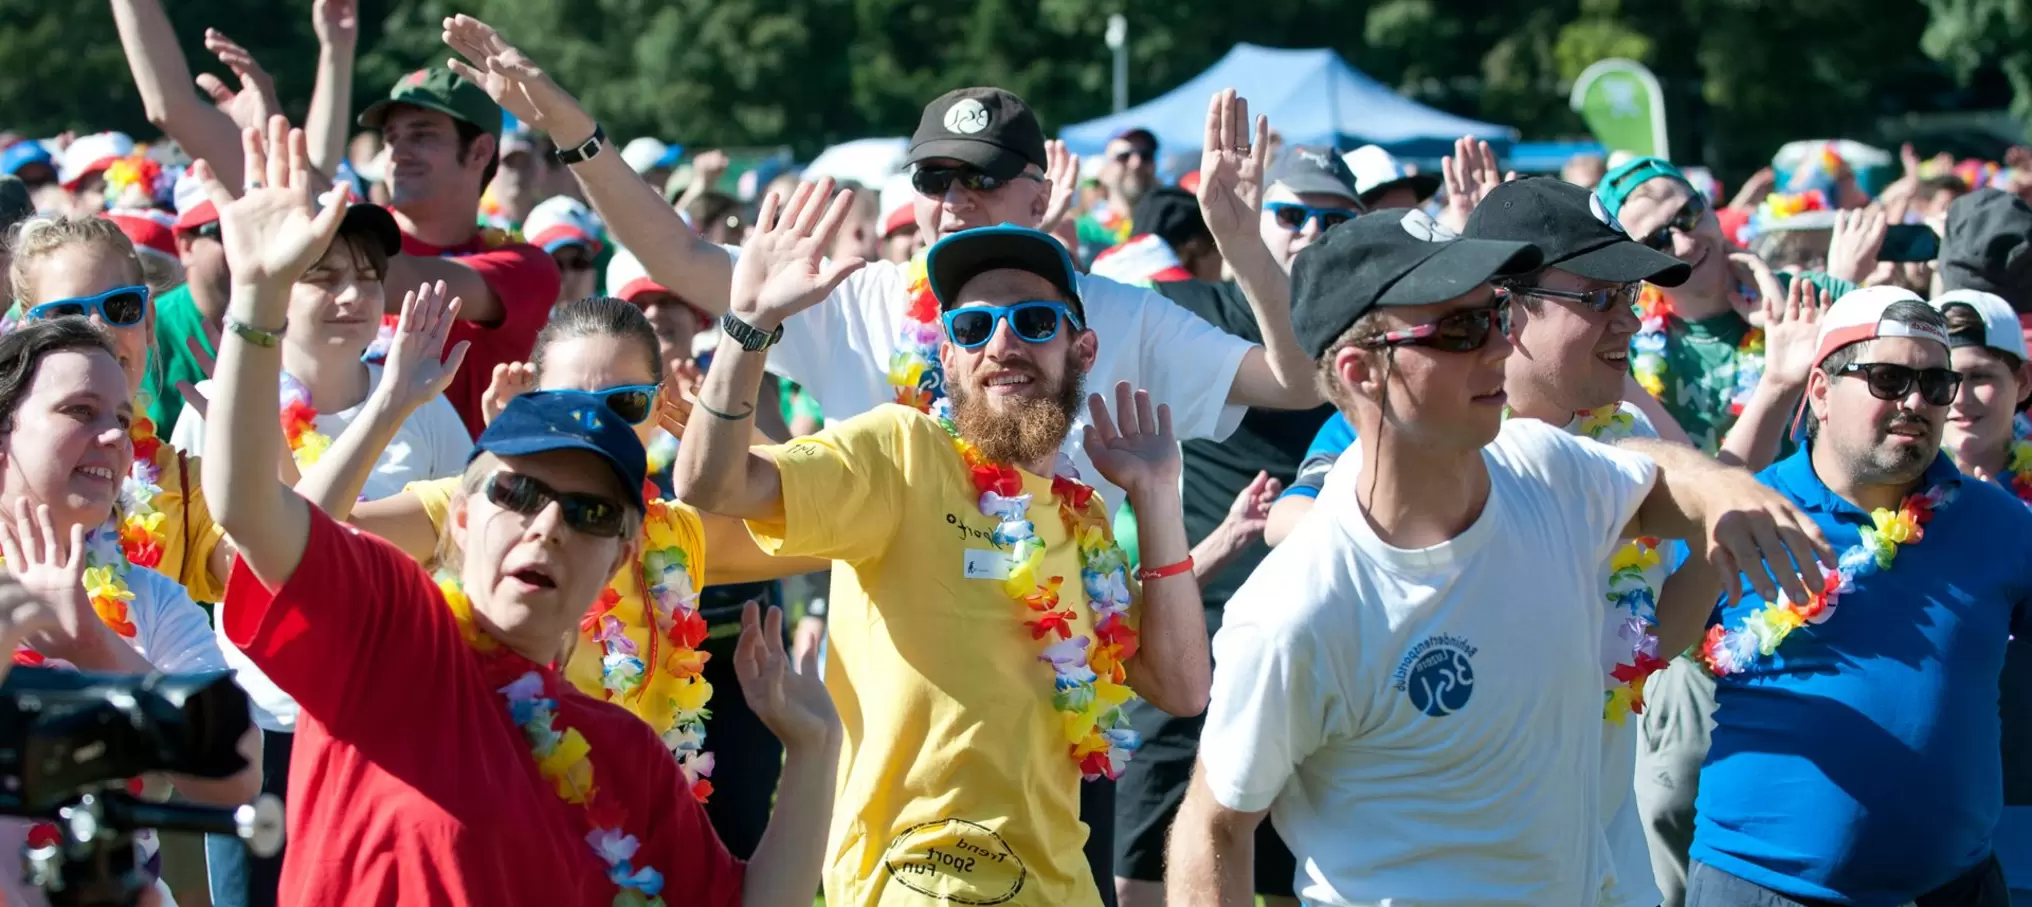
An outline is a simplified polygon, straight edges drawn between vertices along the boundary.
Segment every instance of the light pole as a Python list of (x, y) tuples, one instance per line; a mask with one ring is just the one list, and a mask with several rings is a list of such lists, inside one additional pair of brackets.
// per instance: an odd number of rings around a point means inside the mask
[(1113, 110), (1118, 113), (1128, 109), (1128, 85), (1127, 20), (1122, 14), (1110, 14), (1106, 27), (1105, 41), (1113, 56)]

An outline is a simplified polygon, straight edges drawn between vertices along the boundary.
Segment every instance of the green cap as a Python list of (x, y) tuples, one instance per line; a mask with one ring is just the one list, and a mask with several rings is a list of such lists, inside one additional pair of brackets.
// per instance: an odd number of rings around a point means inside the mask
[(356, 122), (363, 127), (380, 128), (390, 105), (405, 104), (439, 112), (477, 127), (498, 138), (503, 124), (503, 111), (482, 88), (461, 78), (445, 67), (436, 66), (411, 73), (398, 81), (385, 99), (372, 104), (361, 113)]
[(1627, 161), (1609, 170), (1598, 183), (1594, 191), (1611, 218), (1619, 218), (1622, 207), (1638, 186), (1655, 178), (1667, 178), (1682, 183), (1692, 190), (1692, 184), (1677, 167), (1659, 157), (1642, 157)]

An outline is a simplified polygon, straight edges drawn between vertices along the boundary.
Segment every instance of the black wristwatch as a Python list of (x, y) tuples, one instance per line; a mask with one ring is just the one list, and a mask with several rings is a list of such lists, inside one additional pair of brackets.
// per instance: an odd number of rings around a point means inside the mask
[(552, 157), (560, 164), (571, 165), (583, 162), (595, 156), (606, 144), (606, 138), (603, 128), (597, 124), (593, 133), (586, 141), (569, 148), (560, 146), (553, 150)]
[(730, 311), (721, 318), (721, 328), (726, 335), (741, 345), (744, 350), (752, 352), (763, 350), (781, 341), (784, 331), (784, 326), (780, 324), (771, 332), (766, 332), (747, 323)]

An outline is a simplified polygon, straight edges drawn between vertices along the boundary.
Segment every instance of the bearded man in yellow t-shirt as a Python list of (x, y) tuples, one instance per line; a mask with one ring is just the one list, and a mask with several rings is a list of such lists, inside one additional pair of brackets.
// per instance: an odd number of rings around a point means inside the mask
[(725, 332), (679, 449), (674, 479), (680, 498), (702, 510), (742, 518), (766, 552), (834, 560), (827, 684), (847, 733), (827, 851), (824, 893), (834, 907), (942, 903), (1094, 907), (1102, 902), (1082, 853), (1086, 830), (1077, 817), (1079, 780), (1115, 776), (1138, 744), (1118, 706), (1136, 694), (1174, 714), (1194, 715), (1205, 707), (1211, 669), (1177, 490), (1180, 464), (1168, 410), (1123, 384), (1115, 390), (1115, 419), (1096, 393), (1085, 448), (1101, 475), (1125, 490), (1139, 517), (1143, 565), (1133, 576), (1110, 536), (1102, 503), (1060, 457), (1098, 341), (1086, 327), (1072, 262), (1054, 238), (1032, 229), (1004, 226), (956, 232), (928, 252), (927, 275), (943, 315), (942, 365), (952, 405), (951, 421), (890, 404), (786, 445), (749, 449), (750, 426), (767, 349), (789, 315), (821, 302), (861, 262), (821, 259), (851, 200), (805, 184), (786, 202), (769, 198), (737, 265)]

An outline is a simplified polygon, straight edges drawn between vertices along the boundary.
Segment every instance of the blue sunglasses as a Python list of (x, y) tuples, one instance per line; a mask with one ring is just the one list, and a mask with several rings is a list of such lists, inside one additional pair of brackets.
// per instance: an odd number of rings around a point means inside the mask
[(648, 420), (653, 413), (655, 400), (660, 388), (656, 384), (615, 386), (597, 391), (569, 389), (542, 390), (531, 392), (537, 394), (567, 395), (599, 401), (618, 417), (633, 425), (639, 425)]
[(1336, 208), (1316, 208), (1301, 204), (1286, 202), (1268, 202), (1264, 206), (1275, 218), (1279, 224), (1294, 233), (1301, 231), (1309, 220), (1318, 220), (1321, 232), (1358, 217), (1358, 212), (1350, 209)]
[(993, 337), (997, 322), (1006, 322), (1018, 338), (1029, 343), (1046, 343), (1058, 335), (1061, 318), (1076, 330), (1083, 328), (1080, 320), (1065, 303), (1053, 301), (1027, 301), (1004, 307), (974, 306), (944, 312), (943, 319), (949, 341), (963, 349), (974, 349), (985, 345)]
[(43, 319), (70, 316), (89, 317), (96, 314), (107, 324), (122, 327), (135, 325), (143, 320), (152, 293), (146, 286), (128, 286), (114, 289), (94, 296), (56, 300), (31, 307), (26, 315), (31, 319)]

